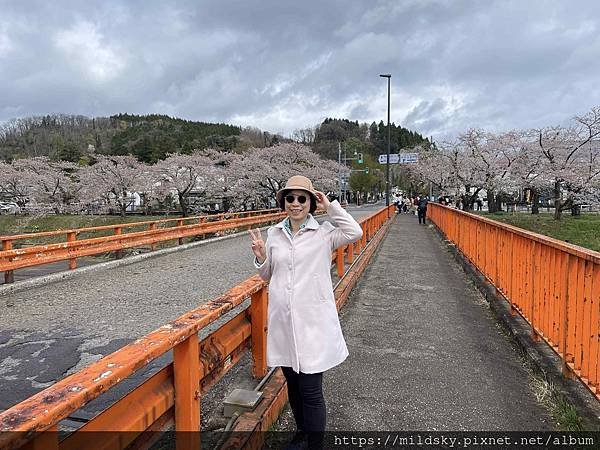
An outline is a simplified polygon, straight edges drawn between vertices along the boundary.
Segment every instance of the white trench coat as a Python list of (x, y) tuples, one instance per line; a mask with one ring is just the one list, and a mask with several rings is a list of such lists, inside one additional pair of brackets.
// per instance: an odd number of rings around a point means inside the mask
[(267, 366), (290, 366), (295, 372), (312, 373), (323, 372), (343, 362), (348, 355), (336, 308), (331, 277), (331, 252), (339, 246), (357, 241), (362, 235), (362, 228), (341, 206), (337, 201), (332, 201), (326, 213), (337, 223), (337, 228), (327, 221), (320, 225), (310, 214), (305, 226), (291, 238), (284, 228), (284, 220), (267, 231), (266, 251), (267, 257), (261, 266), (255, 263), (261, 277), (269, 282), (268, 326), (267, 337)]

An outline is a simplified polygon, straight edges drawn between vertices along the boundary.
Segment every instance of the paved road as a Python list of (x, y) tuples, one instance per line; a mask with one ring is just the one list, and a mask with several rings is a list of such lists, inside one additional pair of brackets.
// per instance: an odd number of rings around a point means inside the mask
[[(255, 274), (248, 237), (243, 235), (129, 265), (84, 273), (66, 280), (10, 294), (0, 296), (0, 410), (6, 409), (53, 383), (205, 302)], [(101, 409), (109, 402), (149, 373), (157, 370), (171, 355), (167, 355), (97, 401), (88, 405), (80, 414), (85, 417)], [(380, 204), (347, 209), (357, 218), (370, 214), (384, 205)]]

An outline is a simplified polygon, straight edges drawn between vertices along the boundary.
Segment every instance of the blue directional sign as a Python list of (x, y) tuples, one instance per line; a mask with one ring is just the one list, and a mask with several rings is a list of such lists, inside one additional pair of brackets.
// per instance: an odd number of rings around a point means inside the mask
[[(398, 154), (390, 154), (390, 164), (396, 164), (400, 162), (400, 159)], [(387, 154), (383, 154), (379, 155), (378, 160), (379, 164), (386, 164), (387, 162)]]
[(416, 153), (400, 153), (399, 156), (399, 163), (404, 164), (417, 163), (418, 161), (418, 154)]
[[(390, 164), (409, 164), (418, 162), (418, 153), (401, 153), (399, 154), (390, 154)], [(387, 154), (381, 154), (378, 158), (379, 164), (387, 164)]]

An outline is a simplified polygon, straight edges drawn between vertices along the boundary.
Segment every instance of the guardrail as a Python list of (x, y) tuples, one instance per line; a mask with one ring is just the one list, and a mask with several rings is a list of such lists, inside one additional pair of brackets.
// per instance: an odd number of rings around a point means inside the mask
[(600, 253), (512, 226), (430, 202), (430, 218), (458, 248), (496, 288), (510, 304), (512, 314), (518, 313), (531, 325), (532, 340), (544, 339), (562, 359), (563, 375), (569, 377), (573, 371), (599, 399), (600, 368), (598, 364), (599, 350), (600, 266)]
[[(115, 251), (117, 258), (121, 258), (123, 249), (150, 246), (151, 251), (155, 250), (158, 243), (177, 239), (180, 246), (184, 238), (207, 234), (279, 220), (284, 216), (280, 209), (270, 209), (232, 213), (225, 213), (214, 215), (158, 220), (43, 232), (0, 236), (1, 247), (0, 254), (0, 271), (4, 271), (5, 284), (14, 282), (14, 270), (68, 259), (68, 266), (70, 270), (77, 268), (77, 258)], [(96, 234), (107, 230), (113, 230), (113, 236), (93, 237), (77, 240), (79, 234)], [(58, 237), (66, 237), (66, 241), (55, 243), (39, 243), (40, 239)], [(36, 244), (22, 248), (15, 248), (15, 243), (24, 242), (32, 242)], [(145, 231), (124, 233), (125, 230), (147, 226)]]
[[(144, 435), (144, 431), (160, 431), (175, 426), (177, 449), (198, 449), (200, 444), (200, 402), (202, 395), (228, 371), (250, 347), (252, 353), (254, 378), (266, 375), (267, 285), (259, 276), (254, 276), (215, 298), (74, 374), (69, 376), (0, 414), (0, 450), (20, 448), (69, 449), (123, 449), (131, 445), (135, 448), (148, 448), (159, 434)], [(58, 424), (77, 410), (171, 349), (173, 350), (173, 361), (77, 430), (60, 440)], [(338, 273), (344, 264), (344, 258), (350, 261), (364, 251), (367, 244), (393, 213), (393, 207), (389, 207), (360, 220), (364, 235), (359, 241), (333, 253)], [(250, 307), (240, 312), (200, 342), (197, 333), (250, 297)], [(351, 288), (344, 277), (336, 303), (340, 306), (348, 296)], [(93, 431), (111, 431), (99, 437)], [(347, 273), (354, 274), (353, 263)]]

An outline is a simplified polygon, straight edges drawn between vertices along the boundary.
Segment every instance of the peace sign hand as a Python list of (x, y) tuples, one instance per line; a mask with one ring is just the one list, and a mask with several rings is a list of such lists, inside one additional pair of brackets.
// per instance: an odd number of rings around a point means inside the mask
[(266, 251), (265, 244), (263, 240), (261, 235), (261, 231), (258, 229), (253, 230), (249, 229), (250, 234), (252, 239), (252, 243), (251, 247), (253, 252), (256, 257), (259, 264), (261, 264), (265, 261), (266, 257)]

